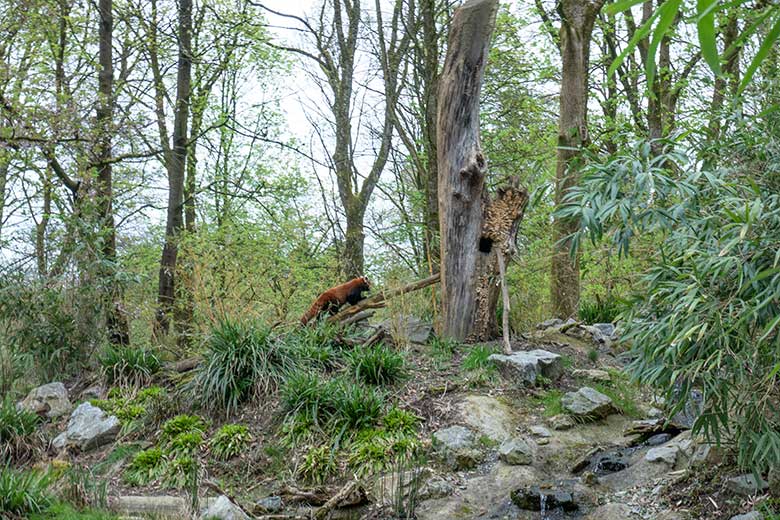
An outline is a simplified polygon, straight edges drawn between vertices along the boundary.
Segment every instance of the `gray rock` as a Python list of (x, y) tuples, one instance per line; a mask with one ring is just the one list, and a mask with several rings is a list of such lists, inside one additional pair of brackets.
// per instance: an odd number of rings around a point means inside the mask
[(680, 450), (678, 446), (660, 446), (651, 449), (646, 453), (644, 459), (649, 462), (653, 463), (658, 462), (662, 462), (671, 465), (675, 464), (680, 453)]
[(776, 498), (780, 498), (780, 467), (776, 466), (769, 469), (767, 480), (768, 478), (769, 492), (772, 496)]
[(564, 395), (561, 401), (563, 407), (567, 412), (576, 417), (590, 419), (596, 419), (605, 417), (614, 411), (614, 407), (611, 399), (607, 396), (589, 387), (582, 387), (576, 392), (570, 392)]
[(576, 378), (581, 378), (596, 382), (609, 382), (611, 378), (608, 372), (604, 370), (596, 369), (576, 369), (572, 372), (572, 376)]
[(518, 437), (504, 441), (499, 447), (498, 451), (500, 460), (510, 465), (529, 465), (533, 463), (535, 452), (534, 446), (526, 439)]
[(649, 446), (658, 446), (663, 444), (667, 442), (672, 438), (671, 434), (667, 433), (661, 433), (652, 436), (645, 441), (645, 444)]
[(560, 431), (564, 431), (573, 428), (576, 424), (575, 420), (571, 416), (560, 414), (549, 418), (548, 421), (553, 430)]
[(557, 489), (542, 489), (538, 486), (530, 486), (514, 490), (510, 495), (512, 502), (521, 509), (532, 511), (541, 511), (543, 503), (545, 511), (549, 511), (560, 508), (566, 511), (574, 511), (580, 509), (573, 494), (567, 490)]
[(263, 498), (259, 500), (255, 503), (255, 514), (261, 514), (276, 513), (280, 511), (283, 507), (282, 498), (278, 496), (268, 496), (270, 497)]
[(595, 323), (590, 326), (596, 329), (605, 337), (613, 341), (617, 339), (617, 333), (615, 325), (611, 323)]
[(639, 518), (638, 516), (634, 516), (630, 507), (624, 504), (616, 503), (609, 503), (601, 506), (590, 512), (585, 518), (585, 520), (627, 520), (631, 518)]
[(484, 454), (478, 448), (474, 434), (468, 429), (462, 426), (452, 426), (444, 429), (439, 430), (433, 434), (432, 443), (436, 454), (443, 462), (456, 471), (470, 469), (477, 465), (484, 458)]
[(753, 474), (745, 474), (727, 479), (725, 483), (726, 488), (733, 492), (733, 493), (747, 496), (756, 494), (764, 491), (768, 489), (768, 483), (762, 479), (757, 480)]
[(751, 511), (745, 514), (742, 514), (731, 517), (731, 520), (761, 520), (765, 517), (757, 511)]
[(67, 414), (73, 408), (68, 397), (68, 392), (62, 382), (53, 382), (38, 387), (32, 390), (25, 398), (17, 404), (17, 407), (31, 411), (31, 412), (51, 418), (55, 418)]
[(723, 450), (714, 445), (705, 443), (697, 446), (694, 449), (689, 463), (691, 467), (711, 466), (721, 463), (723, 460)]
[(449, 482), (441, 477), (436, 476), (431, 478), (421, 486), (418, 492), (418, 500), (426, 500), (442, 498), (453, 494), (454, 490), (454, 486)]
[(417, 469), (406, 471), (389, 473), (378, 478), (374, 484), (373, 491), (374, 500), (379, 504), (384, 505), (390, 505), (397, 504), (401, 499), (405, 499), (413, 493), (418, 493), (431, 473), (430, 469), (426, 468), (415, 468)]
[(433, 326), (429, 323), (423, 321), (413, 316), (407, 316), (401, 315), (385, 321), (381, 325), (392, 337), (404, 343), (426, 344), (429, 340), (433, 332)]
[(702, 413), (704, 405), (704, 400), (703, 393), (698, 390), (691, 390), (689, 397), (684, 408), (679, 412), (673, 416), (670, 423), (682, 429), (691, 429), (694, 423)]
[(217, 520), (249, 520), (249, 517), (242, 509), (232, 502), (225, 495), (221, 495), (207, 508), (201, 512), (200, 518), (203, 520), (208, 520), (212, 519)]
[(493, 441), (502, 442), (512, 437), (515, 430), (515, 426), (512, 409), (507, 405), (493, 397), (482, 395), (470, 395), (465, 397), (459, 406), (463, 422), (476, 431)]
[(545, 428), (544, 426), (538, 425), (534, 425), (530, 427), (529, 426), (529, 430), (532, 435), (542, 438), (548, 438), (552, 436), (552, 434), (549, 429)]
[(112, 442), (120, 431), (121, 423), (115, 416), (107, 416), (104, 411), (85, 401), (75, 409), (69, 419), (66, 431), (59, 435), (52, 443), (55, 448), (60, 449), (66, 446), (73, 446), (85, 452)]
[(497, 366), (502, 375), (508, 379), (513, 380), (522, 385), (534, 384), (540, 375), (554, 381), (561, 377), (564, 371), (562, 359), (560, 355), (539, 349), (529, 351), (518, 351), (510, 355), (494, 354), (489, 357)]
[(553, 318), (544, 321), (536, 325), (537, 330), (546, 330), (550, 328), (559, 326), (564, 324), (563, 320), (557, 318)]

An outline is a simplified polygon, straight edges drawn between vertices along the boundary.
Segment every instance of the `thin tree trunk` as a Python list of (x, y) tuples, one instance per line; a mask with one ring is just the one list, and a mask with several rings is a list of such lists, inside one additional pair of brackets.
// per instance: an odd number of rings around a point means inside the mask
[[(560, 207), (569, 189), (578, 183), (581, 164), (581, 149), (588, 141), (587, 113), (589, 52), (592, 32), (595, 18), (603, 4), (603, 0), (592, 3), (588, 0), (562, 0), (559, 6), (561, 12), (560, 49), (562, 60), (562, 78), (561, 87), (555, 199), (556, 207)], [(570, 254), (570, 241), (567, 237), (578, 229), (580, 223), (570, 218), (556, 218), (553, 224), (553, 249), (551, 291), (553, 314), (564, 319), (577, 314), (580, 293), (579, 276), (579, 256)]]
[(170, 322), (175, 303), (176, 288), (175, 281), (178, 252), (178, 239), (184, 224), (183, 213), (183, 198), (187, 152), (187, 129), (189, 110), (192, 56), (191, 51), (192, 13), (192, 0), (180, 0), (178, 30), (179, 54), (177, 72), (177, 92), (174, 116), (173, 147), (170, 160), (167, 166), (169, 187), (165, 242), (160, 263), (158, 291), (158, 306), (155, 325), (155, 335), (160, 339), (170, 332)]
[(426, 178), (425, 193), (426, 197), (425, 220), (425, 230), (426, 252), (428, 264), (438, 269), (440, 250), (439, 252), (438, 175), (437, 144), (437, 126), (439, 67), (439, 34), (436, 28), (436, 0), (421, 0), (422, 27), (423, 37), (424, 96), (425, 104), (423, 145), (426, 155)]
[(439, 85), (438, 102), (438, 140), (437, 144), (439, 175), (439, 210), (441, 241), (442, 334), (462, 341), (471, 335), (474, 329), (477, 304), (477, 265), (483, 213), (483, 190), (486, 166), (479, 139), (479, 98), (491, 35), (494, 28), (498, 4), (497, 0), (469, 0), (456, 10), (450, 31), (448, 51)]
[[(729, 85), (735, 86), (739, 84), (739, 61), (740, 53), (738, 48), (726, 57), (726, 61), (722, 69), (723, 74), (715, 78), (710, 112), (711, 118), (708, 127), (711, 140), (717, 140), (722, 130), (722, 111), (727, 94), (729, 89)], [(723, 49), (730, 49), (739, 35), (738, 16), (736, 12), (731, 12), (729, 16), (723, 32)]]

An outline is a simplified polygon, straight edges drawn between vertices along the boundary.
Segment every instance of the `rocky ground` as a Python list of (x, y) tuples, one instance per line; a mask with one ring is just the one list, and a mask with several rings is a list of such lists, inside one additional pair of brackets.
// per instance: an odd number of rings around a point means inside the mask
[[(455, 351), (449, 356), (432, 351), (429, 345), (413, 345), (407, 356), (414, 361), (413, 377), (395, 390), (397, 399), (423, 419), (421, 433), (428, 455), (426, 462), (378, 476), (339, 483), (331, 487), (308, 490), (309, 494), (327, 494), (317, 502), (300, 500), (308, 492), (283, 481), (265, 447), (276, 433), (268, 418), (277, 406), (273, 401), (244, 412), (242, 418), (253, 423), (254, 448), (231, 465), (213, 466), (200, 488), (202, 517), (279, 519), (286, 518), (392, 518), (400, 512), (424, 520), (471, 519), (694, 519), (699, 518), (744, 520), (763, 517), (752, 509), (767, 491), (769, 484), (750, 475), (738, 475), (726, 452), (692, 436), (689, 430), (696, 413), (695, 406), (667, 421), (662, 404), (650, 394), (630, 384), (622, 371), (627, 358), (615, 348), (615, 329), (609, 324), (591, 326), (552, 320), (513, 342), (513, 355), (491, 354), (475, 371), (461, 369), (468, 350)], [(80, 394), (75, 409), (64, 384), (54, 383), (36, 389), (20, 404), (52, 418), (49, 462), (108, 466), (104, 474), (112, 506), (127, 515), (153, 514), (181, 518), (188, 507), (187, 493), (172, 494), (155, 488), (135, 489), (124, 486), (118, 476), (125, 462), (115, 455), (121, 422), (84, 399), (93, 393), (99, 397), (106, 389), (90, 389)], [(152, 444), (144, 439), (133, 440), (143, 445)]]

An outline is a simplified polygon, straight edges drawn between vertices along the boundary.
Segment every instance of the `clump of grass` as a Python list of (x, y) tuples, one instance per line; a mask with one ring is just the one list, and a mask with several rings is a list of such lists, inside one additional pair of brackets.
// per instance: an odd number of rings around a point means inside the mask
[(132, 391), (115, 387), (108, 392), (107, 399), (94, 399), (90, 401), (92, 405), (100, 408), (109, 414), (114, 415), (122, 422), (122, 431), (126, 433), (138, 430), (155, 422), (161, 408), (165, 408), (168, 402), (168, 396), (163, 388), (155, 386), (141, 390), (133, 396)]
[(192, 489), (194, 483), (197, 479), (198, 467), (198, 462), (195, 456), (191, 455), (183, 455), (170, 460), (165, 466), (162, 478), (162, 485), (168, 488), (181, 489), (183, 488)]
[(358, 433), (354, 441), (350, 444), (347, 462), (354, 472), (360, 477), (379, 473), (388, 469), (401, 457), (410, 457), (420, 448), (420, 444), (415, 435), (397, 432), (392, 432), (382, 429), (367, 429)]
[(627, 376), (622, 372), (615, 370), (609, 370), (611, 381), (608, 383), (600, 383), (592, 385), (595, 389), (607, 396), (611, 399), (616, 409), (622, 414), (634, 418), (641, 418), (643, 415), (638, 404), (640, 400), (639, 389), (635, 384), (631, 383)]
[(561, 390), (555, 389), (550, 389), (534, 399), (537, 405), (544, 408), (543, 415), (549, 417), (564, 413), (563, 406), (561, 401), (564, 394)]
[(272, 337), (270, 328), (251, 322), (234, 322), (225, 320), (219, 323), (212, 329), (207, 345), (206, 359), (189, 387), (195, 398), (201, 400), (207, 408), (224, 410), (227, 415), (236, 410), (239, 404), (275, 389), (290, 373), (296, 364), (288, 348)]
[(305, 454), (297, 472), (299, 477), (308, 482), (317, 485), (321, 485), (331, 477), (336, 474), (338, 467), (334, 451), (327, 446), (312, 447)]
[(343, 381), (336, 386), (336, 391), (333, 397), (335, 412), (332, 422), (340, 438), (347, 430), (359, 430), (375, 423), (381, 415), (384, 402), (382, 394), (375, 389), (366, 387), (356, 384)]
[(162, 367), (161, 361), (152, 349), (146, 347), (132, 346), (113, 346), (107, 348), (99, 360), (104, 378), (108, 384), (128, 385), (138, 387), (143, 386), (150, 383), (152, 378)]
[(123, 474), (123, 478), (126, 483), (133, 486), (142, 486), (147, 485), (161, 477), (165, 470), (166, 462), (161, 448), (151, 448), (137, 453), (128, 467)]
[(395, 406), (392, 406), (387, 412), (382, 419), (384, 427), (388, 432), (407, 434), (412, 434), (416, 432), (419, 420), (418, 417), (411, 413)]
[(594, 348), (591, 348), (588, 352), (587, 356), (589, 360), (593, 363), (597, 362), (599, 358), (599, 353), (598, 349)]
[(247, 427), (243, 425), (235, 424), (226, 424), (215, 433), (210, 442), (210, 449), (212, 454), (219, 460), (227, 460), (237, 455), (242, 451), (247, 448), (251, 440), (251, 436)]
[(342, 365), (343, 361), (343, 351), (346, 344), (343, 337), (349, 332), (338, 325), (321, 321), (310, 326), (296, 328), (284, 337), (284, 344), (300, 364), (322, 370), (331, 370)]
[(204, 442), (203, 433), (196, 430), (197, 431), (192, 431), (180, 433), (175, 436), (166, 444), (165, 449), (166, 454), (172, 457), (189, 456), (194, 455), (200, 449)]
[(161, 441), (165, 444), (182, 434), (187, 433), (197, 432), (203, 435), (208, 428), (208, 423), (201, 416), (181, 414), (165, 422), (162, 427), (161, 432)]
[(582, 300), (579, 307), (578, 316), (581, 321), (588, 324), (601, 323), (612, 323), (617, 320), (625, 305), (621, 300), (614, 298), (603, 300), (597, 294), (593, 300)]
[(463, 360), (462, 365), (465, 370), (470, 371), (475, 371), (479, 370), (486, 371), (490, 371), (495, 370), (495, 365), (488, 359), (490, 355), (497, 353), (496, 348), (486, 345), (475, 345), (469, 352), (467, 356)]
[(18, 408), (9, 394), (0, 402), (0, 463), (4, 460), (20, 461), (28, 457), (40, 447), (40, 439), (37, 435), (37, 429), (42, 419), (36, 414), (26, 409)]
[(405, 364), (403, 356), (382, 344), (366, 347), (358, 347), (350, 353), (348, 359), (350, 369), (358, 381), (372, 385), (389, 385), (401, 380), (405, 373)]
[(35, 471), (20, 471), (13, 469), (9, 466), (0, 465), (0, 512), (7, 513), (11, 517), (26, 518), (33, 514), (40, 513), (50, 506), (54, 502), (48, 488), (53, 481), (49, 474)]
[(335, 389), (335, 383), (326, 380), (316, 372), (307, 372), (299, 371), (290, 376), (280, 388), (281, 403), (288, 415), (292, 414), (304, 417), (313, 424), (318, 426), (327, 422), (335, 411), (333, 403), (333, 393)]
[(439, 360), (445, 361), (451, 359), (457, 350), (459, 343), (455, 340), (445, 337), (434, 336), (429, 343), (433, 357)]

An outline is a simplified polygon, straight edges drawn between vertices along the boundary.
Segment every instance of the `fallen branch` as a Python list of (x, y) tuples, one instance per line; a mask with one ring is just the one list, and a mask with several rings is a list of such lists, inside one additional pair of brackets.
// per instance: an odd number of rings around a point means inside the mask
[(372, 310), (366, 310), (360, 312), (349, 318), (345, 319), (342, 323), (344, 325), (349, 325), (367, 319), (371, 317), (376, 313)]
[(394, 297), (424, 288), (439, 282), (440, 278), (439, 272), (436, 274), (401, 287), (382, 292), (371, 297), (365, 299), (352, 306), (345, 308), (333, 316), (330, 317), (326, 320), (331, 323), (341, 322), (346, 319), (368, 309), (372, 309), (384, 307), (386, 301)]
[(313, 515), (313, 520), (320, 520), (326, 518), (330, 511), (336, 508), (359, 504), (364, 502), (366, 499), (365, 491), (360, 487), (358, 481), (351, 481), (340, 490), (316, 511)]

